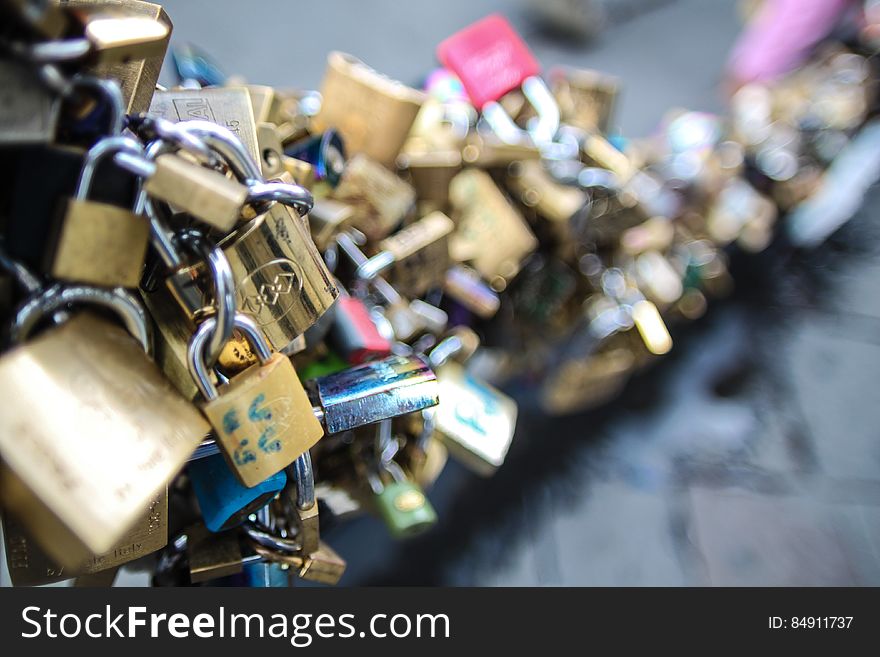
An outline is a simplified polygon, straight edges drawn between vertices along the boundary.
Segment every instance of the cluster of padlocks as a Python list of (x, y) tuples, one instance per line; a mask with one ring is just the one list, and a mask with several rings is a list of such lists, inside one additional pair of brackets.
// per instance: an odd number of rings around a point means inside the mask
[(294, 576), (326, 583), (338, 582), (346, 564), (319, 536), (318, 509), (337, 518), (364, 510), (379, 515), (396, 538), (420, 533), (438, 519), (423, 491), (438, 477), (449, 454), (486, 476), (502, 464), (514, 434), (518, 405), (490, 383), (525, 376), (548, 414), (579, 411), (616, 393), (635, 369), (672, 348), (668, 322), (701, 316), (709, 297), (729, 288), (725, 250), (731, 243), (756, 252), (770, 243), (779, 207), (789, 209), (808, 198), (869, 113), (872, 78), (864, 55), (841, 47), (822, 53), (810, 68), (772, 88), (750, 84), (735, 95), (731, 119), (684, 111), (669, 114), (656, 136), (637, 143), (609, 135), (618, 82), (593, 71), (560, 69), (543, 76), (535, 59), (503, 18), (490, 15), (438, 45), (439, 68), (419, 90), (389, 79), (348, 54), (332, 52), (320, 93), (231, 83), (197, 51), (182, 48), (174, 57), (184, 85), (167, 90), (155, 86), (173, 26), (160, 6), (145, 2), (2, 0), (0, 38), (0, 256), (5, 347), (0, 363), (4, 408), (0, 422), (0, 483), (7, 562), (14, 584), (31, 585), (77, 577), (84, 583), (110, 582), (118, 566), (149, 555), (156, 585), (217, 581), (274, 586)]

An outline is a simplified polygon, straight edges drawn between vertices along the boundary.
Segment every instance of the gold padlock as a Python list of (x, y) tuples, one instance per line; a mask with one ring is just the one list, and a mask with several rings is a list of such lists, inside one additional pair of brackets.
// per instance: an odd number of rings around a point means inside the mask
[(14, 586), (34, 586), (52, 583), (83, 575), (91, 575), (117, 568), (121, 565), (161, 549), (167, 544), (167, 489), (163, 490), (150, 504), (147, 511), (111, 550), (104, 554), (91, 556), (80, 568), (66, 568), (55, 563), (28, 535), (25, 529), (15, 517), (9, 514), (3, 514), (3, 531), (10, 577)]
[(158, 4), (136, 0), (68, 0), (64, 5), (92, 13), (100, 13), (108, 10), (120, 12), (124, 15), (151, 19), (164, 29), (164, 35), (154, 40), (149, 53), (142, 57), (132, 57), (130, 61), (101, 63), (91, 66), (89, 70), (99, 77), (119, 80), (127, 115), (146, 112), (149, 108), (167, 49), (173, 25), (165, 10)]
[(559, 107), (563, 120), (567, 123), (584, 130), (605, 133), (609, 131), (611, 118), (613, 114), (619, 92), (619, 82), (613, 77), (594, 70), (567, 68), (554, 68), (550, 73), (552, 90)]
[(139, 143), (126, 137), (113, 137), (100, 142), (88, 152), (74, 197), (67, 203), (55, 247), (50, 255), (51, 261), (50, 271), (53, 277), (64, 280), (111, 286), (136, 287), (139, 283), (149, 239), (149, 224), (146, 218), (137, 215), (129, 208), (88, 200), (88, 195), (97, 164), (107, 155), (121, 151), (140, 153)]
[(250, 94), (245, 87), (227, 87), (192, 89), (178, 89), (155, 92), (150, 107), (150, 112), (173, 122), (192, 120), (207, 120), (229, 129), (244, 145), (255, 162), (260, 162), (261, 158)]
[(466, 169), (455, 177), (450, 186), (450, 198), (457, 221), (457, 229), (450, 239), (449, 248), (452, 259), (461, 262), (469, 262), (486, 280), (502, 289), (508, 280), (517, 274), (525, 257), (537, 248), (538, 241), (524, 220), (507, 200), (488, 174), (476, 169)]
[[(264, 214), (243, 225), (218, 243), (226, 256), (233, 274), (238, 309), (253, 318), (263, 332), (272, 349), (289, 355), (295, 350), (297, 338), (316, 322), (331, 306), (338, 295), (336, 284), (314, 243), (302, 218), (291, 208), (276, 203)], [(192, 305), (182, 292), (191, 292), (191, 282), (197, 279), (202, 264), (180, 270), (167, 282), (185, 312), (193, 313), (208, 305), (209, 290), (203, 290), (200, 303)], [(173, 339), (176, 349), (180, 348), (179, 340)]]
[(386, 166), (393, 166), (421, 105), (426, 98), (425, 94), (380, 74), (353, 56), (335, 51), (328, 54), (327, 67), (321, 89), (322, 101), (320, 112), (314, 117), (315, 132), (321, 132), (330, 128), (336, 128), (344, 138), (347, 151), (352, 154), (364, 154)]
[(335, 200), (349, 204), (353, 210), (352, 225), (360, 230), (371, 240), (379, 240), (390, 234), (397, 224), (401, 222), (413, 208), (416, 200), (415, 190), (381, 164), (362, 154), (353, 156), (346, 165), (339, 183), (332, 195)]
[[(93, 555), (109, 553), (142, 516), (205, 435), (209, 427), (195, 408), (180, 397), (131, 336), (117, 326), (82, 312), (65, 323), (4, 354), (0, 361), (0, 388), (9, 405), (0, 422), (0, 454), (9, 471), (0, 480), (4, 503), (24, 524), (50, 557), (66, 568), (78, 568)], [(53, 413), (45, 413), (46, 398), (52, 399)]]
[(205, 348), (210, 335), (216, 328), (216, 319), (208, 318), (200, 325), (190, 342), (188, 359), (194, 379), (205, 400), (202, 409), (216, 433), (218, 442), (232, 470), (244, 486), (253, 487), (286, 467), (316, 443), (324, 434), (323, 427), (314, 414), (311, 403), (289, 359), (282, 354), (272, 351), (255, 323), (243, 314), (237, 312), (234, 326), (246, 336), (260, 359), (260, 364), (252, 366), (219, 388), (214, 387), (205, 364)]

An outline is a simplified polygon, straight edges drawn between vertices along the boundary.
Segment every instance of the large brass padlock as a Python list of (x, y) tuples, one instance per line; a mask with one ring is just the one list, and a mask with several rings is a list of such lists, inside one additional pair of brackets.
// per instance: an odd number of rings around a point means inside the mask
[(66, 568), (55, 563), (28, 535), (25, 529), (15, 517), (9, 514), (3, 514), (3, 531), (10, 577), (14, 586), (34, 586), (56, 582), (83, 575), (90, 575), (117, 567), (163, 548), (167, 543), (167, 515), (168, 509), (167, 490), (163, 489), (150, 504), (147, 510), (130, 531), (107, 553), (92, 556), (79, 568)]
[(88, 152), (74, 197), (67, 204), (51, 260), (50, 272), (53, 277), (65, 280), (109, 286), (136, 287), (139, 283), (149, 238), (149, 225), (146, 218), (137, 215), (129, 208), (88, 200), (88, 195), (97, 165), (105, 156), (122, 151), (138, 155), (142, 150), (137, 142), (127, 137), (113, 137), (102, 140)]
[(216, 330), (216, 319), (210, 317), (200, 325), (189, 345), (188, 361), (193, 376), (205, 400), (202, 409), (215, 431), (223, 452), (231, 468), (245, 486), (253, 487), (286, 467), (316, 443), (324, 434), (323, 428), (314, 415), (311, 403), (289, 359), (282, 354), (272, 352), (256, 324), (244, 314), (236, 313), (235, 328), (247, 337), (261, 362), (233, 378), (219, 389), (214, 386), (205, 365), (205, 347), (212, 331)]
[(315, 132), (321, 132), (331, 127), (339, 130), (345, 140), (348, 151), (353, 154), (362, 153), (387, 166), (392, 166), (403, 145), (412, 124), (425, 98), (425, 94), (380, 74), (353, 56), (339, 52), (331, 52), (328, 56), (327, 67), (321, 90), (322, 98), (321, 110), (314, 119)]
[[(17, 515), (48, 555), (62, 566), (77, 569), (91, 557), (111, 551), (143, 515), (151, 503), (182, 466), (209, 428), (197, 410), (177, 394), (131, 335), (109, 322), (81, 312), (65, 323), (4, 354), (0, 361), (0, 388), (9, 405), (0, 422), (0, 456), (8, 469), (0, 479), (5, 506)], [(59, 301), (95, 301), (115, 308), (116, 299), (121, 299), (132, 308), (139, 308), (133, 298), (107, 294), (93, 287), (60, 294)], [(52, 312), (62, 305), (47, 302), (47, 292), (18, 311), (16, 326), (34, 326), (37, 307)], [(136, 324), (145, 331), (146, 317), (134, 311)], [(52, 412), (46, 412), (46, 399), (52, 399)]]

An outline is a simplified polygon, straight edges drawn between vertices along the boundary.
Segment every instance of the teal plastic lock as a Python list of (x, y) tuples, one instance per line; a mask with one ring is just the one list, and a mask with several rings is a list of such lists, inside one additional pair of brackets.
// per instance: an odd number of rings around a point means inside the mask
[(219, 532), (239, 525), (252, 513), (268, 504), (285, 486), (287, 479), (283, 470), (268, 478), (252, 488), (248, 488), (241, 484), (228, 466), (223, 455), (215, 454), (191, 462), (188, 466), (188, 471), (202, 514), (205, 525), (211, 532)]

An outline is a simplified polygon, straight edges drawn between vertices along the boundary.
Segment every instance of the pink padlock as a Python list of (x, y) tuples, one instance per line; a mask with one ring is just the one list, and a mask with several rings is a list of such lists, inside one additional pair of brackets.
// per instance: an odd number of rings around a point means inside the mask
[[(526, 45), (505, 18), (498, 14), (493, 14), (465, 28), (443, 41), (437, 48), (438, 59), (459, 77), (471, 101), (499, 137), (508, 143), (517, 144), (529, 136), (538, 144), (552, 141), (559, 127), (559, 111), (552, 93), (539, 76), (540, 66)], [(503, 96), (516, 88), (522, 88), (523, 93), (536, 110), (538, 117), (527, 133), (518, 127), (497, 101)]]

